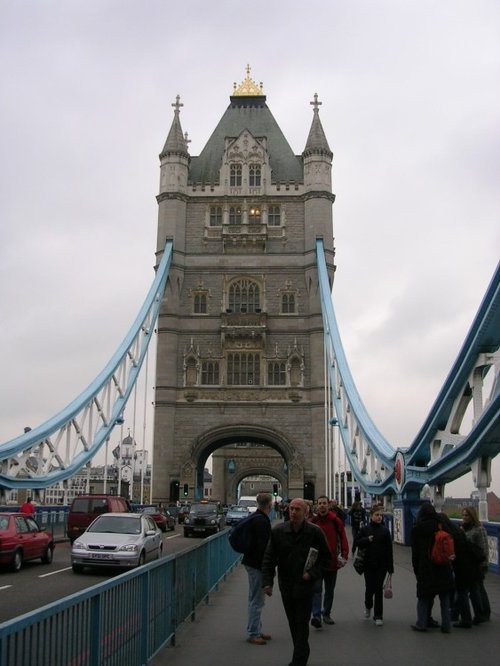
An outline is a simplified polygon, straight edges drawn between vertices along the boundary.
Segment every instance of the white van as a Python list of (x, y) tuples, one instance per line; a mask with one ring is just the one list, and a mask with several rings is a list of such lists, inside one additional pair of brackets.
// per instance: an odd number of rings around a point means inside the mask
[(256, 511), (257, 509), (257, 504), (256, 497), (254, 496), (241, 496), (239, 499), (238, 504), (239, 506), (243, 506), (248, 508), (249, 512), (252, 513)]

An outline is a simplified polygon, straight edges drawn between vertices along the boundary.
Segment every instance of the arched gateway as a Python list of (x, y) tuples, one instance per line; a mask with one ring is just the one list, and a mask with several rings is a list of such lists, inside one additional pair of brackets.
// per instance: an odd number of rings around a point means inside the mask
[[(170, 237), (173, 241), (173, 260), (159, 318), (155, 400), (154, 460), (153, 496), (156, 501), (170, 501), (187, 485), (188, 499), (201, 497), (204, 463), (214, 451), (213, 488), (219, 499), (234, 497), (238, 482), (250, 473), (269, 474), (278, 480), (289, 497), (325, 491), (325, 434), (323, 329), (315, 254), (316, 238), (324, 239), (330, 282), (334, 282), (331, 169), (332, 155), (319, 118), (319, 101), (314, 94), (312, 122), (302, 155), (294, 154), (269, 109), (261, 86), (254, 84), (248, 67), (246, 78), (230, 97), (230, 104), (199, 156), (189, 156), (187, 139), (181, 127), (179, 96), (174, 104), (174, 117), (161, 157), (157, 257)], [(246, 445), (246, 456), (234, 455), (229, 466), (221, 447)]]

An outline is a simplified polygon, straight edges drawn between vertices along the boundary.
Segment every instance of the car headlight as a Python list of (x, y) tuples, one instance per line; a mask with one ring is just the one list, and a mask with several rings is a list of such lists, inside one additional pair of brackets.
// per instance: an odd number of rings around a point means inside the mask
[(119, 549), (119, 551), (133, 552), (137, 552), (139, 549), (137, 545), (138, 544), (128, 544), (121, 546)]
[(216, 520), (214, 519), (212, 519), (211, 522), (212, 525), (215, 525), (216, 524)]
[(187, 516), (184, 520), (184, 522), (185, 524), (189, 524), (190, 521), (188, 517)]
[(76, 540), (73, 544), (72, 546), (72, 550), (86, 550), (86, 547), (84, 543), (80, 541)]

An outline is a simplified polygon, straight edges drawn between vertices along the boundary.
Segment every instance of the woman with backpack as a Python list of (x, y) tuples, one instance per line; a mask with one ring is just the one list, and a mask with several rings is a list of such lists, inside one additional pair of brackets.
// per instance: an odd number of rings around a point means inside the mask
[(489, 550), (486, 530), (479, 521), (476, 509), (471, 506), (463, 508), (462, 515), (463, 522), (462, 527), (476, 559), (479, 569), (479, 574), (478, 579), (470, 589), (470, 598), (474, 613), (473, 623), (478, 624), (489, 621), (491, 612), (489, 599), (484, 584), (485, 575), (488, 569)]
[(435, 564), (431, 559), (431, 553), (437, 531), (440, 525), (437, 514), (433, 505), (426, 501), (420, 508), (411, 535), (412, 566), (416, 577), (417, 609), (417, 622), (412, 626), (413, 631), (426, 632), (435, 595), (439, 596), (441, 611), (441, 632), (450, 634), (451, 626), (450, 599), (454, 588), (452, 561), (442, 564)]

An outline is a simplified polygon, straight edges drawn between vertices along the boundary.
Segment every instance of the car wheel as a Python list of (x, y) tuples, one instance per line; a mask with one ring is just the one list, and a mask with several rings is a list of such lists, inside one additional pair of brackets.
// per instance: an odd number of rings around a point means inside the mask
[(170, 528), (171, 531), (175, 531), (176, 528), (175, 523), (173, 523)]
[(18, 572), (21, 569), (23, 561), (23, 555), (21, 550), (16, 550), (12, 563), (12, 568), (14, 572)]
[(162, 557), (163, 549), (163, 545), (162, 541), (159, 545), (157, 556), (157, 560), (158, 559)]
[(186, 537), (186, 538), (190, 536), (189, 532), (186, 530), (184, 530), (184, 537)]
[(139, 557), (138, 564), (137, 566), (139, 567), (143, 565), (144, 565), (146, 557), (145, 558), (145, 553), (146, 552), (142, 551)]
[(52, 563), (53, 559), (54, 546), (51, 544), (49, 545), (48, 545), (46, 550), (44, 554), (41, 558), (42, 563), (47, 564), (48, 564)]

